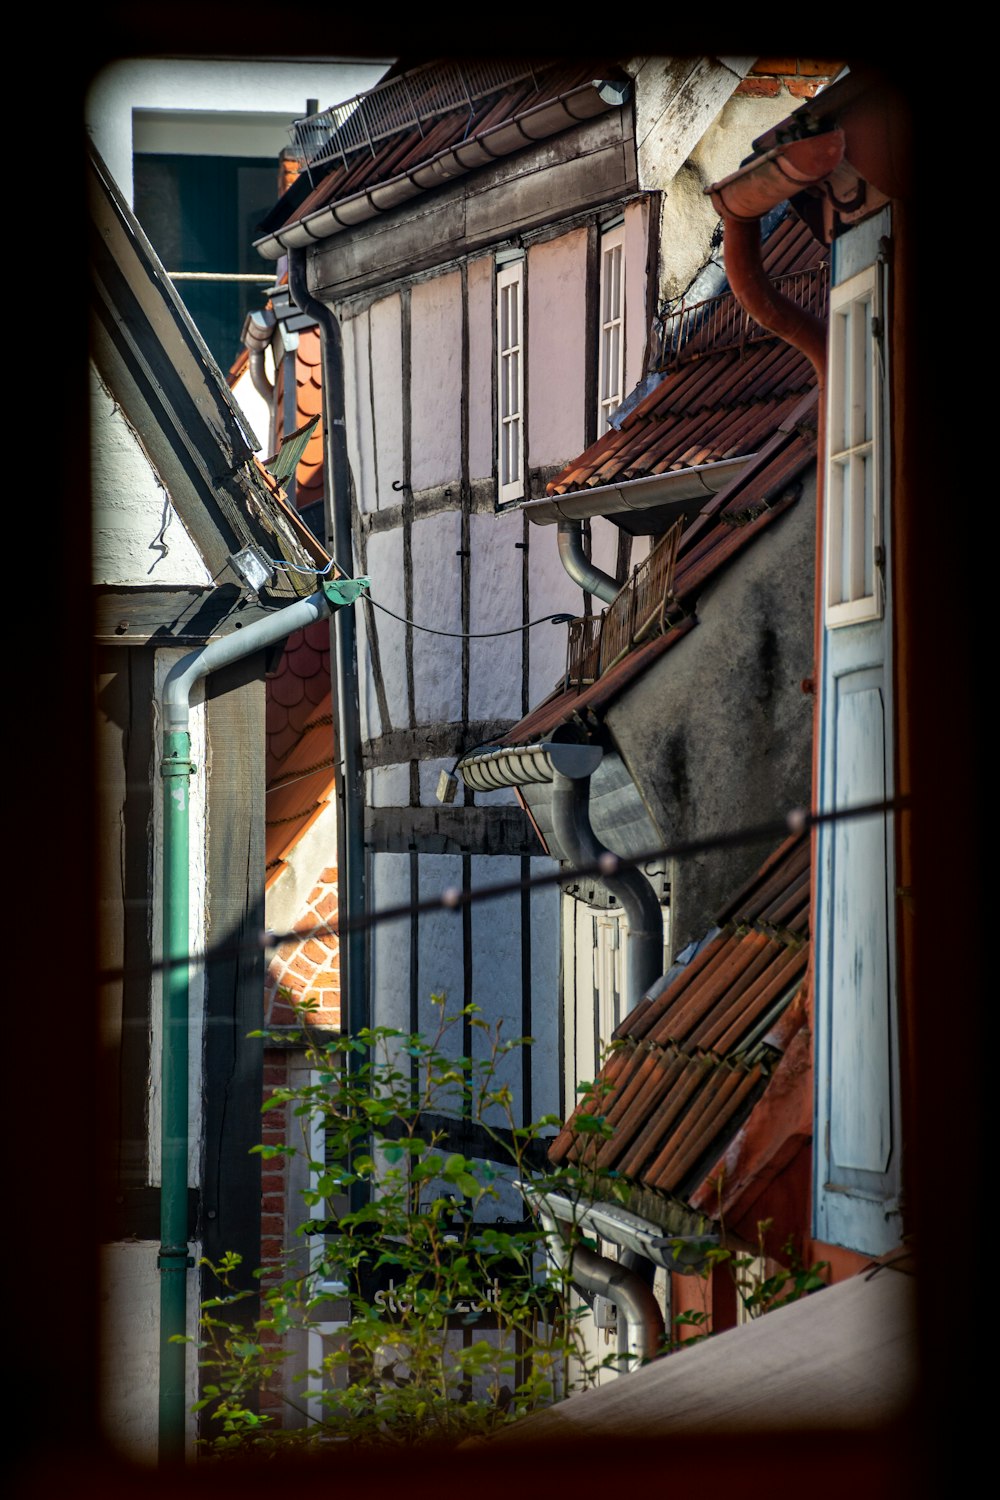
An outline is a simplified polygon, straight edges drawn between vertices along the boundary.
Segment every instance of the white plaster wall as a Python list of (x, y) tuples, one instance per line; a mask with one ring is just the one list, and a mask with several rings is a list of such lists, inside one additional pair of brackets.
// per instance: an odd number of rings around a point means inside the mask
[(739, 95), (729, 99), (673, 177), (664, 201), (661, 228), (659, 291), (660, 300), (680, 295), (709, 257), (711, 236), (720, 220), (704, 188), (736, 170), (749, 149), (752, 140), (792, 112), (799, 102), (782, 93), (774, 99)]
[[(519, 627), (522, 622), (521, 589), (522, 551), (514, 545), (522, 539), (523, 521), (519, 511), (504, 511), (497, 515), (473, 514), (470, 518), (470, 631), (481, 632)], [(521, 633), (470, 641), (469, 717), (473, 719), (504, 717), (516, 719), (521, 716)], [(552, 626), (539, 626), (536, 631), (552, 630)]]
[(401, 493), (392, 489), (393, 483), (401, 483), (405, 478), (403, 459), (401, 302), (397, 293), (374, 303), (369, 312), (370, 359), (372, 370), (372, 394), (378, 465), (378, 492), (376, 505), (381, 508), (400, 503)]
[(626, 394), (632, 390), (641, 378), (650, 322), (653, 310), (646, 306), (647, 264), (649, 254), (648, 225), (650, 209), (647, 199), (625, 206), (624, 247), (626, 272), (625, 305), (625, 362), (624, 389)]
[[(204, 966), (195, 960), (205, 952), (207, 869), (207, 827), (206, 806), (207, 780), (204, 685), (201, 681), (192, 692), (190, 722), (191, 757), (196, 768), (187, 785), (189, 828), (189, 952), (193, 958), (189, 973), (188, 1080), (188, 1186), (201, 1185), (202, 1094), (204, 1010)], [(162, 975), (158, 970), (151, 978), (151, 1038), (149, 1092), (149, 1182), (156, 1186), (161, 1181), (161, 1079), (163, 986)], [(162, 958), (163, 862), (163, 796), (154, 795), (154, 845), (152, 911), (153, 915), (152, 952), (154, 962)], [(184, 649), (170, 648), (157, 650), (154, 674), (156, 705), (160, 704), (166, 673), (186, 653)], [(162, 724), (155, 722), (152, 785), (157, 789), (163, 785), (159, 772), (162, 753)]]
[[(272, 456), (268, 450), (271, 417), (269, 403), (264, 400), (254, 386), (248, 371), (244, 371), (230, 389), (232, 395), (244, 417), (246, 423), (258, 440), (253, 450), (264, 458)], [(265, 370), (269, 380), (274, 381), (274, 365), (271, 348), (269, 346), (264, 355)]]
[[(373, 925), (371, 943), (371, 997), (373, 1026), (387, 1026), (409, 1031), (410, 923), (407, 919)], [(374, 853), (371, 862), (371, 906), (375, 912), (404, 905), (410, 901), (410, 855), (401, 853)]]
[[(461, 911), (444, 909), (420, 916), (417, 975), (418, 997), (418, 1028), (427, 1039), (435, 1037), (443, 1011), (429, 1001), (432, 994), (445, 994), (444, 1015), (454, 1014), (462, 1008), (464, 1001), (463, 923)], [(418, 899), (422, 901), (438, 897), (446, 888), (462, 886), (462, 858), (456, 855), (420, 854), (418, 870)], [(464, 1050), (462, 1028), (460, 1024), (452, 1028), (442, 1041), (441, 1049), (447, 1056), (461, 1056)], [(408, 966), (401, 971), (402, 976), (408, 972)]]
[[(604, 517), (593, 517), (591, 521), (591, 559), (594, 564), (610, 575), (614, 576), (617, 557), (617, 550), (620, 532), (613, 522)], [(595, 601), (595, 610), (605, 607), (599, 601)]]
[[(501, 1026), (501, 1040), (513, 1041), (525, 1033), (521, 1009), (521, 896), (517, 892), (476, 904), (472, 908), (472, 999), (480, 1008), (490, 1027)], [(473, 889), (520, 880), (520, 861), (517, 857), (475, 856), (471, 860)], [(494, 1078), (495, 1087), (509, 1086), (516, 1106), (521, 1094), (522, 1061), (519, 1049), (515, 1049), (504, 1058), (498, 1058)], [(480, 1060), (488, 1059), (491, 1049), (489, 1035), (477, 1030), (473, 1032), (472, 1056)], [(492, 1106), (483, 1117), (491, 1124), (520, 1126), (524, 1121), (516, 1115), (512, 1122), (500, 1106)]]
[(409, 805), (410, 779), (409, 763), (398, 764), (375, 767), (368, 773), (370, 805), (374, 807), (405, 807)]
[[(462, 630), (461, 605), (461, 559), (456, 555), (461, 546), (461, 521), (458, 512), (445, 512), (415, 520), (411, 534), (411, 551), (413, 566), (413, 618), (419, 624), (457, 633)], [(435, 635), (416, 629), (413, 634), (413, 664), (417, 722), (452, 721), (461, 715), (461, 641), (451, 636)]]
[[(389, 60), (365, 62), (281, 62), (252, 59), (213, 60), (138, 58), (115, 62), (101, 72), (90, 87), (85, 104), (86, 129), (128, 201), (132, 203), (132, 154), (137, 149), (215, 155), (275, 156), (288, 143), (291, 121), (304, 115), (307, 99), (317, 98), (322, 109), (372, 87), (384, 73)], [(189, 111), (199, 116), (192, 126)], [(140, 113), (134, 126), (133, 111)]]
[[(547, 614), (562, 612), (577, 616), (583, 611), (583, 591), (568, 576), (558, 556), (556, 525), (530, 528), (529, 619), (535, 619)], [(554, 688), (565, 672), (567, 637), (566, 626), (543, 623), (529, 632), (529, 706), (535, 706)]]
[(527, 260), (527, 381), (528, 457), (531, 467), (564, 463), (578, 454), (584, 446), (586, 400), (585, 370), (586, 340), (586, 275), (587, 233), (581, 229), (531, 247)]
[(345, 380), (345, 417), (348, 433), (352, 435), (350, 455), (357, 509), (362, 513), (377, 508), (375, 439), (370, 394), (369, 334), (367, 314), (341, 321)]
[(461, 472), (462, 305), (460, 273), (451, 272), (414, 285), (411, 295), (411, 360), (410, 383), (411, 415), (411, 487), (416, 491), (457, 480)]
[(468, 404), (469, 410), (469, 469), (472, 480), (488, 478), (494, 475), (496, 447), (493, 428), (493, 400), (494, 366), (493, 326), (494, 316), (493, 285), (494, 264), (492, 256), (486, 255), (469, 261), (467, 272), (467, 291), (469, 334)]
[(212, 581), (207, 568), (134, 431), (92, 364), (90, 368), (91, 447), (91, 480), (93, 499), (93, 582), (103, 584), (209, 585)]
[(265, 894), (265, 918), (268, 928), (276, 932), (289, 931), (306, 909), (309, 898), (322, 871), (337, 864), (337, 804), (331, 799), (315, 821), (300, 838), (288, 856), (281, 873)]
[[(159, 1372), (159, 1273), (157, 1269), (157, 1243), (132, 1241), (101, 1246), (99, 1301), (99, 1407), (102, 1429), (109, 1443), (131, 1461), (154, 1465), (157, 1455)], [(189, 1455), (194, 1454), (195, 1420), (189, 1409), (197, 1398), (197, 1360), (189, 1345), (186, 1367), (186, 1436)], [(198, 1271), (193, 1268), (187, 1272), (187, 1333), (195, 1335), (198, 1300)], [(196, 1264), (202, 1249), (197, 1242), (190, 1249)]]
[[(362, 615), (367, 630), (368, 621), (374, 621), (378, 636), (383, 678), (392, 724), (398, 726), (408, 723), (405, 660), (405, 626), (382, 611), (365, 608)], [(371, 583), (371, 596), (400, 616), (406, 614), (403, 579), (402, 532), (399, 528), (370, 535), (368, 540), (367, 568)], [(366, 650), (364, 680), (365, 722), (362, 731), (367, 737), (376, 733), (379, 720), (372, 680), (369, 655)]]

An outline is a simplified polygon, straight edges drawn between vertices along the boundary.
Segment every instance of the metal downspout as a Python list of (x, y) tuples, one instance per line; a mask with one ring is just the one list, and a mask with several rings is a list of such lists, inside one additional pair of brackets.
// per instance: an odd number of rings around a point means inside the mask
[[(826, 523), (825, 465), (826, 441), (827, 328), (826, 323), (777, 294), (764, 272), (761, 255), (760, 219), (773, 208), (798, 192), (821, 183), (839, 167), (847, 151), (844, 131), (837, 129), (775, 149), (706, 190), (724, 221), (724, 254), (727, 276), (736, 299), (756, 320), (808, 356), (816, 372), (818, 388), (816, 513), (816, 531), (814, 547), (814, 587), (815, 591), (813, 681), (818, 684), (823, 656), (824, 614), (822, 590), (824, 535)], [(821, 693), (813, 693), (812, 775), (813, 806), (819, 805), (819, 763), (821, 736)], [(811, 835), (811, 870), (816, 890), (819, 854), (818, 830), (814, 825)]]
[(564, 855), (574, 864), (602, 863), (601, 879), (611, 894), (622, 904), (629, 926), (628, 960), (624, 999), (625, 1011), (633, 1009), (663, 972), (663, 930), (660, 906), (652, 886), (636, 867), (618, 868), (618, 858), (600, 842), (592, 828), (589, 814), (590, 776), (570, 778), (554, 770), (551, 808), (554, 833)]
[(190, 758), (190, 694), (196, 683), (210, 673), (254, 653), (339, 608), (338, 591), (349, 596), (364, 585), (331, 584), (316, 593), (184, 656), (169, 670), (162, 693), (163, 755), (161, 770), (164, 785), (163, 858), (163, 982), (161, 1080), (161, 1241), (158, 1259), (160, 1278), (160, 1339), (158, 1449), (160, 1463), (179, 1462), (184, 1459), (186, 1345), (172, 1340), (186, 1336), (186, 1274), (190, 1263), (187, 1224), (189, 993), (189, 788), (195, 767)]
[[(335, 750), (340, 796), (338, 827), (339, 904), (342, 915), (353, 924), (340, 956), (347, 998), (346, 1017), (348, 1034), (355, 1036), (371, 1023), (367, 984), (365, 936), (360, 921), (366, 909), (366, 889), (364, 841), (364, 788), (359, 709), (359, 681), (356, 625), (353, 610), (338, 613), (335, 629), (337, 744)], [(349, 474), (346, 437), (343, 360), (340, 324), (330, 309), (308, 293), (304, 247), (288, 251), (289, 289), (298, 308), (316, 319), (321, 331), (323, 421), (325, 440), (324, 486), (330, 547), (343, 574), (354, 573)]]
[[(661, 1351), (665, 1330), (664, 1319), (652, 1290), (640, 1276), (626, 1265), (599, 1254), (580, 1244), (569, 1248), (566, 1238), (571, 1226), (540, 1209), (540, 1219), (547, 1233), (549, 1253), (559, 1272), (568, 1272), (569, 1278), (580, 1290), (602, 1296), (614, 1304), (624, 1325), (624, 1336), (619, 1345), (620, 1356), (634, 1356), (639, 1363), (654, 1358)], [(628, 1368), (633, 1361), (625, 1359), (624, 1368)]]
[(557, 531), (557, 540), (560, 559), (567, 573), (584, 591), (594, 595), (606, 603), (611, 603), (620, 591), (621, 585), (612, 577), (591, 563), (583, 551), (582, 521), (576, 520), (559, 520)]

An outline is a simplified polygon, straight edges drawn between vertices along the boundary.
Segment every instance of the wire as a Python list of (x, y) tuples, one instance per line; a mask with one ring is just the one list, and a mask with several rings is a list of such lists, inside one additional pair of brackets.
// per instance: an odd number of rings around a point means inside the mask
[[(894, 798), (826, 812), (812, 812), (794, 807), (782, 819), (703, 838), (652, 849), (630, 856), (618, 856), (608, 851), (596, 861), (584, 865), (467, 890), (451, 887), (426, 900), (373, 911), (358, 918), (339, 920), (337, 928), (340, 939), (350, 932), (368, 930), (386, 922), (430, 912), (453, 911), (511, 894), (608, 876), (657, 860), (690, 858), (702, 853), (800, 834), (811, 828), (840, 823), (876, 815), (909, 810), (913, 801), (908, 794)], [(201, 954), (190, 954), (170, 960), (154, 960), (142, 966), (99, 970), (97, 980), (102, 984), (162, 971), (170, 968), (269, 949), (289, 941), (301, 943), (330, 931), (329, 924), (318, 924), (315, 928), (258, 933), (255, 939), (215, 944)]]
[[(368, 592), (360, 596), (371, 606), (380, 610), (398, 621), (423, 632), (460, 639), (489, 638), (519, 633), (545, 622), (568, 623), (574, 619), (573, 615), (563, 612), (537, 618), (525, 624), (496, 631), (478, 632), (454, 632), (426, 626), (398, 614), (373, 599)], [(280, 559), (268, 558), (273, 567), (291, 569), (297, 572), (322, 577), (333, 567), (338, 565), (332, 556), (326, 567), (321, 569), (295, 565)]]
[(362, 595), (366, 602), (401, 622), (423, 632), (461, 639), (490, 638), (523, 632), (539, 624), (547, 622), (560, 623), (568, 623), (575, 617), (567, 613), (558, 613), (538, 618), (525, 624), (496, 631), (478, 632), (454, 632), (421, 625), (412, 620), (397, 614), (367, 595)]

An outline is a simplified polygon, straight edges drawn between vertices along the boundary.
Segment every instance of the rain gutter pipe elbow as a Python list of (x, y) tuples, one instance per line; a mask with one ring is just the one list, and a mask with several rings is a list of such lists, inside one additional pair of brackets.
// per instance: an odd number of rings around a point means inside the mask
[(591, 563), (584, 553), (583, 544), (582, 522), (578, 520), (559, 520), (557, 541), (560, 559), (566, 572), (584, 590), (608, 604), (616, 598), (621, 586), (615, 579)]
[(581, 1244), (570, 1246), (571, 1226), (536, 1201), (535, 1205), (547, 1238), (548, 1254), (558, 1272), (565, 1274), (580, 1291), (604, 1297), (614, 1305), (622, 1321), (619, 1348), (621, 1354), (632, 1356), (640, 1362), (654, 1358), (661, 1351), (665, 1330), (664, 1319), (652, 1290), (637, 1272), (622, 1263), (601, 1255)]
[(624, 1002), (625, 1011), (633, 1009), (663, 972), (663, 927), (659, 902), (651, 884), (634, 865), (617, 870), (617, 858), (597, 837), (591, 825), (589, 813), (590, 775), (571, 778), (554, 769), (552, 799), (553, 831), (564, 855), (573, 865), (606, 864), (610, 867), (602, 870), (601, 878), (608, 890), (622, 905), (629, 928), (628, 957)]
[(826, 323), (778, 292), (764, 271), (761, 259), (759, 219), (780, 203), (827, 178), (843, 160), (846, 142), (842, 130), (834, 130), (774, 148), (706, 190), (724, 221), (724, 254), (727, 277), (737, 300), (757, 322), (803, 352), (812, 362), (822, 386), (825, 377)]

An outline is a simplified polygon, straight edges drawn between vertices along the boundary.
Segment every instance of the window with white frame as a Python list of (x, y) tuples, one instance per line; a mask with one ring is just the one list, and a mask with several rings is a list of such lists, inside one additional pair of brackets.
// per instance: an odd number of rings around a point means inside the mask
[(524, 300), (524, 258), (498, 265), (496, 281), (497, 346), (497, 383), (498, 501), (502, 503), (523, 498), (525, 494), (524, 475), (524, 351), (523, 324)]
[(883, 391), (881, 267), (877, 263), (831, 290), (828, 382), (825, 592), (826, 626), (835, 627), (880, 617), (883, 607), (881, 512), (881, 436)]
[(624, 257), (624, 222), (602, 233), (600, 256), (600, 334), (598, 369), (598, 437), (610, 427), (610, 418), (623, 399), (624, 363), (625, 264)]

